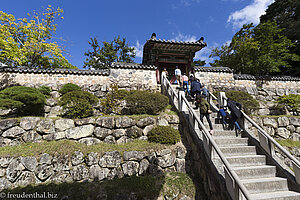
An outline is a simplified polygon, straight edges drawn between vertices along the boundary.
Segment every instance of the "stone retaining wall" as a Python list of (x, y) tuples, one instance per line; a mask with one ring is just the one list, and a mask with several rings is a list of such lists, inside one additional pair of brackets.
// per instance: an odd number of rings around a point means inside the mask
[(102, 156), (98, 153), (92, 152), (85, 156), (79, 151), (75, 151), (73, 156), (63, 155), (50, 155), (46, 153), (42, 154), (40, 158), (32, 157), (20, 157), (16, 158), (10, 157), (0, 157), (0, 190), (21, 186), (25, 186), (31, 184), (35, 184), (51, 182), (58, 182), (56, 183), (79, 181), (92, 181), (111, 180), (115, 178), (120, 178), (128, 176), (159, 175), (165, 172), (177, 171), (178, 172), (185, 172), (185, 159), (186, 149), (181, 145), (174, 145), (159, 151), (144, 152), (140, 151), (126, 151), (121, 154), (119, 151), (105, 152)]
[[(300, 118), (294, 117), (284, 117), (286, 116), (280, 117), (260, 117), (252, 116), (251, 118), (260, 126), (270, 135), (276, 138), (287, 139), (291, 139), (295, 141), (300, 141)], [(252, 132), (256, 133), (256, 128), (251, 126), (251, 124), (248, 124), (249, 128)]]
[(127, 63), (114, 63), (109, 69), (101, 70), (91, 70), (57, 69), (39, 69), (17, 68), (0, 68), (0, 82), (1, 84), (0, 89), (10, 85), (20, 85), (34, 87), (44, 85), (48, 86), (55, 90), (63, 85), (67, 83), (73, 83), (85, 88), (91, 88), (100, 87), (102, 92), (107, 92), (111, 85), (112, 84), (117, 84), (121, 89), (134, 90), (138, 89), (145, 90), (157, 90), (156, 75), (156, 66), (145, 66)]
[(171, 126), (178, 129), (179, 119), (177, 115), (167, 115), (166, 114), (156, 117), (148, 117), (137, 120), (126, 117), (109, 117), (89, 118), (73, 120), (71, 119), (54, 119), (48, 118), (44, 119), (37, 117), (24, 117), (20, 119), (6, 119), (0, 120), (0, 146), (17, 145), (26, 142), (35, 142), (67, 139), (74, 140), (90, 145), (103, 142), (113, 144), (125, 143), (134, 139), (147, 140), (147, 135), (150, 130), (157, 125)]
[(195, 69), (195, 76), (203, 83), (212, 91), (216, 90), (219, 91), (238, 90), (247, 92), (255, 97), (257, 100), (270, 101), (277, 99), (279, 96), (291, 94), (300, 94), (300, 77), (287, 77), (283, 76), (279, 77), (256, 77), (251, 75), (237, 74), (233, 74), (229, 68), (218, 68), (214, 67), (210, 68), (199, 68), (201, 67)]

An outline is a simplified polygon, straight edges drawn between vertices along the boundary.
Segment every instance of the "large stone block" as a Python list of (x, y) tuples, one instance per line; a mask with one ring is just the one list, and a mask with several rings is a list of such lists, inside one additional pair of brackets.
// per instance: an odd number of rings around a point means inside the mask
[(108, 168), (102, 168), (98, 165), (92, 165), (89, 170), (90, 179), (94, 180), (95, 181), (99, 181), (107, 178), (108, 175), (110, 171)]
[(290, 131), (289, 131), (285, 128), (278, 128), (277, 131), (277, 135), (278, 135), (283, 138), (288, 139), (290, 136)]
[(143, 128), (147, 126), (155, 123), (155, 119), (151, 117), (147, 117), (147, 118), (140, 119), (137, 123), (137, 125), (139, 128)]
[(37, 124), (40, 119), (39, 117), (25, 117), (21, 119), (20, 123), (20, 127), (24, 129), (25, 130), (31, 130), (35, 128)]
[(94, 126), (92, 125), (83, 125), (85, 126), (81, 126), (69, 129), (66, 132), (66, 138), (69, 139), (78, 139), (86, 137), (92, 136), (92, 135), (94, 131)]
[(284, 116), (285, 117), (279, 117), (278, 120), (278, 126), (288, 126), (289, 124), (289, 118)]
[(82, 164), (75, 166), (70, 170), (70, 173), (74, 181), (79, 181), (87, 179), (89, 176), (89, 170)]
[(94, 131), (94, 135), (98, 138), (102, 140), (103, 140), (109, 135), (112, 133), (112, 130), (108, 129), (109, 128), (96, 127)]
[(4, 131), (5, 130), (17, 125), (18, 121), (17, 119), (3, 119), (5, 120), (0, 120), (0, 130)]
[(124, 162), (126, 163), (122, 164), (122, 168), (125, 176), (131, 176), (136, 175), (139, 171), (139, 163), (135, 161), (127, 161), (129, 162)]
[(132, 119), (126, 116), (124, 117), (116, 117), (115, 120), (117, 129), (118, 128), (127, 128), (135, 125), (136, 124), (135, 120)]
[(118, 151), (115, 151), (111, 152), (105, 152), (103, 156), (101, 157), (99, 161), (99, 165), (102, 167), (113, 168), (118, 167), (121, 163), (122, 160), (121, 157), (120, 153)]
[(15, 126), (3, 132), (2, 137), (12, 138), (16, 138), (16, 137), (21, 135), (25, 133), (25, 130), (18, 126)]
[(71, 128), (75, 127), (74, 121), (71, 119), (59, 119), (55, 121), (55, 127), (57, 131), (64, 131)]
[(96, 120), (96, 124), (102, 127), (112, 129), (115, 127), (115, 121), (114, 117), (101, 117)]
[(26, 169), (32, 172), (34, 172), (36, 168), (38, 163), (36, 158), (31, 156), (29, 157), (21, 157), (21, 162)]
[(15, 182), (25, 168), (22, 164), (19, 158), (17, 159), (13, 159), (8, 166), (6, 170), (6, 174), (7, 178), (10, 182)]
[(40, 121), (39, 122), (37, 125), (37, 130), (36, 128), (37, 132), (38, 132), (42, 134), (47, 134), (54, 133), (55, 131), (55, 129), (54, 124), (52, 119), (44, 119)]
[(263, 124), (266, 126), (270, 126), (274, 128), (277, 128), (278, 126), (277, 121), (273, 118), (269, 118), (267, 117), (263, 119)]

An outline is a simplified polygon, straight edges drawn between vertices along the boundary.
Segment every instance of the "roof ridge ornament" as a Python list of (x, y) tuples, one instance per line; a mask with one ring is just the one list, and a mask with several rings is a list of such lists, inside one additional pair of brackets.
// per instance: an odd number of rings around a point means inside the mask
[(151, 38), (152, 40), (156, 40), (156, 33), (152, 33)]

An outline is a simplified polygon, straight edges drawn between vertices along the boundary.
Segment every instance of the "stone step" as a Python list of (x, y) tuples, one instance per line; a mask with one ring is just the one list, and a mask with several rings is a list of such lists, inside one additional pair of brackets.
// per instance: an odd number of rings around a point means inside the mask
[(215, 142), (219, 145), (217, 146), (227, 146), (231, 145), (229, 146), (236, 145), (240, 146), (244, 145), (247, 146), (248, 144), (248, 138), (234, 137), (216, 137), (218, 138), (214, 138)]
[(262, 193), (252, 194), (251, 197), (256, 200), (299, 200), (300, 198), (300, 193), (292, 191), (274, 191), (276, 192)]
[(287, 183), (287, 179), (278, 177), (273, 177), (269, 178), (265, 178), (247, 179), (241, 180), (244, 185), (248, 190), (250, 194), (263, 193), (279, 191), (283, 191), (288, 190)]
[(213, 138), (214, 136), (214, 138), (221, 137), (235, 137), (236, 135), (235, 131), (229, 130), (220, 130), (216, 129), (218, 130), (214, 130)]
[(239, 167), (235, 167), (234, 170), (239, 177), (240, 179), (255, 178), (260, 178), (275, 177), (276, 175), (276, 167), (274, 166), (267, 165), (264, 165), (260, 166), (255, 166)]
[(265, 165), (266, 163), (266, 156), (264, 155), (246, 155), (244, 156), (236, 156), (226, 157), (227, 161), (231, 164), (231, 166), (235, 167), (244, 166), (256, 166)]
[(223, 147), (221, 146), (219, 147), (222, 152), (225, 156), (234, 156), (251, 155), (256, 155), (256, 147), (254, 146), (237, 146)]

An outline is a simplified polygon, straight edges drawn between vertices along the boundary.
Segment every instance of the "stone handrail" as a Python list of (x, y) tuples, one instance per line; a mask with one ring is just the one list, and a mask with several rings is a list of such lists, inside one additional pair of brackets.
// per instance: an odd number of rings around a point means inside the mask
[[(197, 134), (198, 138), (201, 140), (203, 140), (204, 146), (209, 157), (211, 157), (211, 154), (212, 150), (209, 145), (211, 145), (220, 158), (225, 167), (226, 176), (225, 174), (227, 188), (229, 189), (230, 187), (234, 189), (234, 199), (241, 199), (246, 198), (247, 200), (251, 200), (250, 194), (241, 181), (228, 162), (216, 143), (215, 142), (210, 134), (201, 121), (199, 117), (194, 110), (189, 104), (187, 100), (183, 91), (179, 91), (177, 98), (178, 100), (178, 110), (181, 112), (188, 112), (190, 117), (192, 120), (192, 124), (195, 131), (197, 130), (200, 125), (202, 132), (202, 139), (201, 136)], [(168, 91), (169, 91), (168, 88), (172, 88), (171, 91), (175, 92), (174, 91), (169, 81), (167, 79), (165, 75), (162, 75), (162, 87), (163, 89), (167, 88), (167, 95), (170, 95)], [(240, 191), (242, 192), (243, 196), (243, 198), (241, 194)], [(174, 98), (171, 95), (170, 98)], [(175, 101), (174, 104), (175, 106)]]
[[(300, 162), (293, 156), (283, 147), (274, 139), (268, 134), (256, 123), (246, 114), (242, 111), (241, 111), (245, 119), (257, 129), (259, 134), (259, 141), (261, 146), (270, 156), (274, 156), (274, 145), (287, 157), (292, 161), (294, 173), (295, 175), (295, 179), (298, 184), (300, 184)], [(223, 100), (223, 99), (227, 100), (226, 94), (222, 92), (219, 96), (220, 96), (219, 101), (219, 105), (221, 105), (221, 103)], [(244, 127), (245, 130), (248, 127)]]

